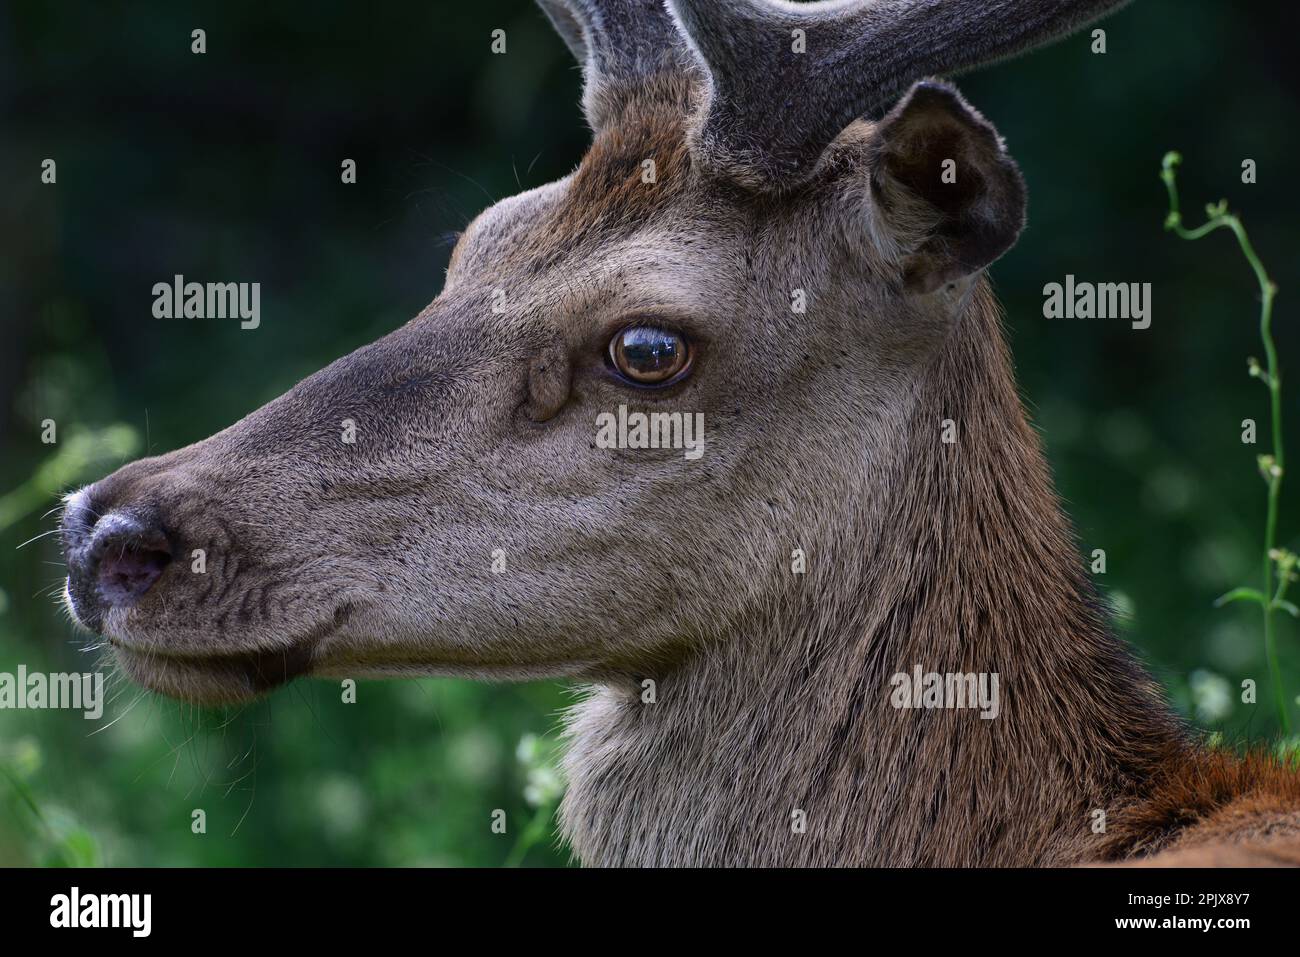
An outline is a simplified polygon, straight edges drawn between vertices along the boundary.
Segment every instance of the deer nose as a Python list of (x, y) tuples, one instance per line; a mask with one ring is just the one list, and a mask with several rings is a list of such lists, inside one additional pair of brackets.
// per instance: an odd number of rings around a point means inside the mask
[(65, 511), (63, 529), (68, 568), (68, 593), (77, 617), (89, 627), (99, 631), (104, 615), (111, 609), (131, 606), (154, 586), (172, 559), (171, 547), (159, 521), (151, 511), (111, 511), (99, 518), (85, 500), (74, 500)]

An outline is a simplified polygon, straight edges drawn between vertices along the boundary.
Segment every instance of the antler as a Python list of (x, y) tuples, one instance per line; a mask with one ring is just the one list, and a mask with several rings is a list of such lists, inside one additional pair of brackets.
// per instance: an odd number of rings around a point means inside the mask
[(692, 69), (694, 64), (677, 26), (662, 0), (537, 0), (584, 70), (584, 109), (593, 128), (602, 126), (607, 103), (602, 102), (608, 89), (659, 71)]
[(585, 65), (589, 60), (602, 76), (626, 76), (662, 67), (665, 54), (675, 50), (679, 43), (678, 31), (662, 0), (537, 0), (577, 59)]
[(711, 96), (696, 131), (695, 148), (705, 160), (756, 186), (778, 187), (805, 178), (828, 143), (853, 119), (881, 109), (916, 80), (970, 68), (1045, 44), (1123, 5), (1129, 0), (828, 0), (798, 4), (781, 0), (667, 0), (691, 44), (706, 66), (711, 80)]

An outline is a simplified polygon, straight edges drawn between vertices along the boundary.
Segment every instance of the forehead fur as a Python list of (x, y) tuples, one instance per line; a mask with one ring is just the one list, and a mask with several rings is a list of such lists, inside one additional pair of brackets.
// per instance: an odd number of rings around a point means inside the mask
[(561, 180), (506, 199), (485, 211), (466, 231), (465, 238), (453, 252), (449, 269), (454, 274), (461, 265), (471, 270), (489, 266), (499, 269), (504, 265), (531, 275), (556, 266), (579, 249), (591, 250), (651, 223), (671, 207), (679, 207), (695, 176), (687, 141), (686, 126), (691, 107), (693, 81), (681, 73), (662, 73), (620, 90), (604, 90), (607, 121), (596, 131), (591, 145), (574, 172)]
[(680, 74), (666, 73), (639, 84), (616, 99), (617, 108), (610, 111), (610, 120), (596, 133), (591, 146), (571, 178), (563, 199), (552, 208), (544, 234), (549, 240), (541, 258), (544, 263), (584, 243), (604, 240), (649, 222), (686, 192), (693, 173), (685, 129), (691, 98), (691, 81)]

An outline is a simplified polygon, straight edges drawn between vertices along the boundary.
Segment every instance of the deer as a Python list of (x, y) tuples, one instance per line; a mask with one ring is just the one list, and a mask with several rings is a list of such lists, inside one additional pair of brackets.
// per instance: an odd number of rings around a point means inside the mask
[[(997, 130), (944, 78), (1060, 39), (1123, 5), (1121, 0), (539, 0), (580, 66), (591, 146), (570, 175), (491, 205), (457, 239), (439, 295), (409, 323), (326, 367), (223, 431), (176, 451), (135, 461), (67, 496), (60, 526), (68, 570), (65, 600), (76, 621), (108, 642), (117, 667), (144, 688), (204, 706), (243, 703), (298, 678), (441, 676), (492, 681), (565, 679), (584, 690), (565, 720), (567, 785), (559, 828), (579, 862), (596, 866), (997, 866), (1300, 864), (1300, 778), (1276, 759), (1207, 748), (1118, 636), (1081, 555), (1017, 390), (988, 268), (1017, 241), (1026, 219), (1026, 185)], [(703, 415), (703, 452), (597, 444), (596, 419), (618, 410)], [(897, 707), (895, 677), (917, 670), (998, 677), (998, 709)]]

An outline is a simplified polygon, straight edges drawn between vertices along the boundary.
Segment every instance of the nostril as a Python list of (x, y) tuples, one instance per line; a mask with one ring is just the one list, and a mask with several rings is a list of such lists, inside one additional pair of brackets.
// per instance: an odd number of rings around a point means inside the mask
[(101, 599), (109, 606), (118, 606), (132, 603), (144, 595), (158, 579), (171, 559), (170, 549), (153, 547), (130, 542), (125, 542), (117, 546), (109, 545), (100, 559), (98, 569), (98, 586)]
[(76, 565), (79, 575), (101, 610), (132, 604), (144, 595), (157, 582), (172, 559), (172, 549), (156, 521), (142, 520), (139, 514), (110, 513), (99, 520)]

